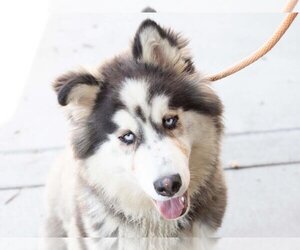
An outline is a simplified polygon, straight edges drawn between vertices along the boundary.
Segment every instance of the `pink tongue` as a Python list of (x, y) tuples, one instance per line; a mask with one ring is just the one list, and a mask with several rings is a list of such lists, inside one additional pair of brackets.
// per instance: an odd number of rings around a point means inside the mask
[(156, 201), (157, 206), (162, 216), (167, 219), (175, 219), (179, 217), (180, 217), (184, 208), (184, 205), (181, 199), (181, 197), (177, 197), (166, 201)]

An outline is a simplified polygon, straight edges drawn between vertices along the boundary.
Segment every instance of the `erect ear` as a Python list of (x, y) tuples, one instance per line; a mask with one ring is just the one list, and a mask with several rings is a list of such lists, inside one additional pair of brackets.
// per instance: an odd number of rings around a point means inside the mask
[(194, 73), (194, 67), (188, 50), (186, 47), (188, 43), (187, 40), (183, 39), (180, 35), (175, 33), (168, 29), (165, 29), (161, 27), (155, 22), (149, 19), (143, 21), (139, 28), (135, 36), (132, 48), (133, 57), (138, 61), (166, 68), (175, 70), (179, 73), (185, 72), (190, 73)]
[(81, 106), (91, 106), (95, 100), (96, 96), (100, 89), (100, 86), (96, 78), (90, 73), (86, 71), (80, 71), (76, 72), (71, 71), (64, 74), (56, 79), (53, 84), (54, 90), (56, 91), (59, 104), (65, 106), (69, 104), (73, 104)]

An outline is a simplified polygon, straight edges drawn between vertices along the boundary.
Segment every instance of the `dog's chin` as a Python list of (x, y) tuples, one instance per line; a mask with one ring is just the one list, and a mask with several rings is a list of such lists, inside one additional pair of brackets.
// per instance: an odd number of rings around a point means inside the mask
[(187, 191), (181, 196), (176, 197), (163, 201), (153, 200), (155, 205), (155, 206), (162, 217), (167, 220), (176, 220), (182, 217), (188, 212), (189, 208), (190, 205), (188, 192)]

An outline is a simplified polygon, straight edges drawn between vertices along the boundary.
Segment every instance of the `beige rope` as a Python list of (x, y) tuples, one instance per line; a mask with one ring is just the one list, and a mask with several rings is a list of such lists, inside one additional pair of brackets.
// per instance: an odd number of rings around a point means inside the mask
[(295, 7), (297, 4), (298, 0), (290, 0), (285, 7), (283, 11), (286, 12), (292, 12)]
[[(226, 77), (235, 73), (246, 67), (259, 59), (271, 50), (281, 38), (290, 26), (298, 14), (299, 13), (289, 13), (269, 40), (268, 40), (256, 51), (232, 66), (220, 72), (210, 76), (206, 77), (209, 81), (216, 81)], [(284, 11), (287, 12), (291, 12), (295, 6), (297, 4), (298, 0), (291, 0), (285, 8)]]

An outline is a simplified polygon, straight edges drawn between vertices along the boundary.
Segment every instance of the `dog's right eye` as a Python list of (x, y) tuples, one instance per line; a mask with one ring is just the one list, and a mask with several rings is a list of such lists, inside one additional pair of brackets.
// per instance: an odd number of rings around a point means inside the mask
[(136, 138), (136, 136), (131, 132), (127, 132), (127, 133), (119, 137), (120, 140), (128, 145), (129, 145), (135, 142)]
[(176, 116), (165, 118), (163, 118), (163, 124), (164, 128), (169, 129), (171, 130), (176, 128), (178, 120), (178, 116), (176, 114)]

